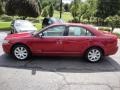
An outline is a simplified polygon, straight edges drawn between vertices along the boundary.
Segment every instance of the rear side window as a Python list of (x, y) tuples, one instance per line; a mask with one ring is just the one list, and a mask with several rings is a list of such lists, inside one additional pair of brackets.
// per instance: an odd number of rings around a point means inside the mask
[(69, 29), (68, 36), (92, 36), (93, 34), (89, 31), (82, 27), (74, 26), (70, 26)]

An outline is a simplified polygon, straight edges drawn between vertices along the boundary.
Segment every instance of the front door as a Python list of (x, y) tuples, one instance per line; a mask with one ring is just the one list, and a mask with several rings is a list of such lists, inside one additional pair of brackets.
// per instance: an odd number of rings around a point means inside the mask
[(34, 48), (35, 51), (33, 52), (40, 53), (49, 54), (60, 53), (63, 48), (63, 46), (60, 41), (61, 38), (63, 38), (65, 31), (65, 26), (53, 26), (55, 27), (50, 27), (39, 34), (41, 34), (42, 33), (43, 35), (44, 36), (40, 37), (35, 38), (33, 43), (32, 44)]

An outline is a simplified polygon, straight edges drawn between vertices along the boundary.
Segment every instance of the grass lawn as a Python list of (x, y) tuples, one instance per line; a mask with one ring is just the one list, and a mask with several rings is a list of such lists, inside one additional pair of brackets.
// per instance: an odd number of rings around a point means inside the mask
[(11, 29), (10, 24), (10, 22), (0, 22), (0, 30), (10, 30)]
[[(0, 30), (11, 30), (10, 24), (12, 23), (10, 22), (0, 22)], [(35, 27), (39, 30), (41, 29), (42, 25), (39, 23), (34, 23)]]

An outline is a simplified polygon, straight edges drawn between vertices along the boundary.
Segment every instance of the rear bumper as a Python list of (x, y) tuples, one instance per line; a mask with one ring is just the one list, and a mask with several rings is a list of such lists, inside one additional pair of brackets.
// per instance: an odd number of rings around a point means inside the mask
[(114, 47), (112, 49), (112, 47), (108, 49), (107, 48), (106, 55), (106, 56), (111, 55), (112, 55), (116, 54), (118, 50), (118, 46)]

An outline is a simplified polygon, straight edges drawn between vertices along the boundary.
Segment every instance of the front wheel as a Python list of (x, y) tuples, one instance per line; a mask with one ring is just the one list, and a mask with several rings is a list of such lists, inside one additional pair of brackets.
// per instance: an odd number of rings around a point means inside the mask
[(13, 47), (12, 55), (17, 59), (22, 61), (28, 59), (29, 55), (30, 57), (30, 52), (28, 48), (26, 46), (22, 45), (17, 45)]
[(85, 57), (88, 61), (93, 63), (96, 62), (100, 61), (102, 59), (103, 55), (102, 50), (98, 48), (91, 48), (87, 50)]

